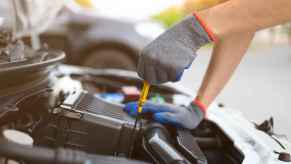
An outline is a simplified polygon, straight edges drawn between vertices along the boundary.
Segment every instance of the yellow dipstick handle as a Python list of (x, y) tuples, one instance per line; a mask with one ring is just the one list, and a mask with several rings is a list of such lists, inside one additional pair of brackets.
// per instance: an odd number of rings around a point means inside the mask
[(142, 107), (145, 102), (147, 99), (148, 94), (149, 92), (150, 84), (147, 82), (145, 81), (144, 80), (143, 85), (142, 91), (138, 102), (138, 113), (141, 113), (142, 111)]

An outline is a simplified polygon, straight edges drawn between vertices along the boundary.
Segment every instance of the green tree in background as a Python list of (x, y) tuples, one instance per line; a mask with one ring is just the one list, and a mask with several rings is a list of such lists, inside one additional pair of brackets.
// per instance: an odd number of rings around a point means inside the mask
[(153, 16), (152, 18), (157, 21), (162, 23), (166, 28), (171, 26), (180, 20), (185, 16), (185, 14), (181, 8), (174, 6), (176, 7), (172, 7), (165, 10), (158, 14)]

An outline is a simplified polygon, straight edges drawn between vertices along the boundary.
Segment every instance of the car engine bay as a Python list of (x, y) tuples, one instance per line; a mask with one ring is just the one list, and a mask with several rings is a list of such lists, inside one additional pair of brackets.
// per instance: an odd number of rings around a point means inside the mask
[[(46, 53), (45, 57), (40, 60), (27, 60), (17, 61), (12, 64), (1, 63), (0, 80), (2, 90), (0, 96), (1, 111), (0, 120), (1, 134), (0, 145), (0, 163), (79, 163), (131, 163), (135, 164), (142, 163), (180, 164), (185, 163), (210, 164), (214, 163), (237, 164), (242, 163), (244, 157), (240, 151), (236, 149), (231, 140), (225, 135), (221, 129), (211, 122), (206, 120), (196, 129), (192, 131), (177, 129), (153, 122), (150, 115), (144, 115), (142, 120), (135, 127), (134, 123), (135, 119), (127, 115), (122, 109), (126, 102), (138, 100), (143, 81), (139, 80), (134, 72), (111, 69), (92, 69), (58, 64), (64, 57), (64, 53), (57, 51), (43, 50), (37, 53)], [(186, 105), (192, 97), (178, 87), (170, 85), (152, 86), (149, 100), (161, 103), (166, 102), (178, 105)]]
[[(55, 164), (91, 164), (95, 163), (110, 164), (141, 164), (145, 163), (168, 164), (240, 164), (249, 161), (256, 163), (278, 163), (291, 161), (291, 157), (288, 151), (289, 142), (279, 137), (273, 131), (273, 118), (260, 124), (250, 122), (231, 110), (228, 110), (221, 105), (216, 105), (214, 110), (208, 112), (208, 117), (194, 130), (179, 129), (154, 122), (150, 114), (144, 114), (138, 121), (123, 111), (125, 103), (138, 100), (141, 92), (143, 82), (135, 72), (117, 69), (97, 69), (61, 64), (66, 55), (61, 51), (49, 49), (45, 46), (36, 51), (26, 45), (20, 40), (13, 41), (9, 32), (0, 32), (0, 164), (36, 164), (40, 163)], [(158, 103), (170, 103), (176, 105), (187, 106), (194, 96), (189, 91), (177, 84), (167, 84), (158, 86), (152, 85), (148, 100)]]

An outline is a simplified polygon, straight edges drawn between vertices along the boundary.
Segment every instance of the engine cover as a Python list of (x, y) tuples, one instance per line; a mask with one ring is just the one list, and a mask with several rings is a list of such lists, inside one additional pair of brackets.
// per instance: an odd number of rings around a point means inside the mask
[(74, 91), (72, 94), (68, 95), (64, 102), (60, 106), (58, 110), (63, 111), (59, 113), (59, 120), (55, 120), (52, 124), (48, 125), (49, 129), (46, 130), (47, 136), (44, 142), (52, 146), (58, 141), (63, 141), (63, 145), (67, 147), (84, 150), (91, 153), (112, 154), (125, 154), (129, 153), (132, 141), (135, 139), (140, 123), (134, 129), (134, 124), (135, 120), (127, 115), (122, 109), (122, 105), (107, 102), (84, 91)]

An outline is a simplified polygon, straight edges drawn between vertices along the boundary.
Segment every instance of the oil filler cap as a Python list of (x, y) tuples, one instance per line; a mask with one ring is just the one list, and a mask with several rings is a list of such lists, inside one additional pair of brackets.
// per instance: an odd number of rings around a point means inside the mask
[(4, 138), (11, 142), (23, 145), (31, 146), (33, 145), (33, 141), (32, 137), (28, 135), (28, 134), (17, 130), (11, 129), (8, 129), (4, 130), (2, 134)]

